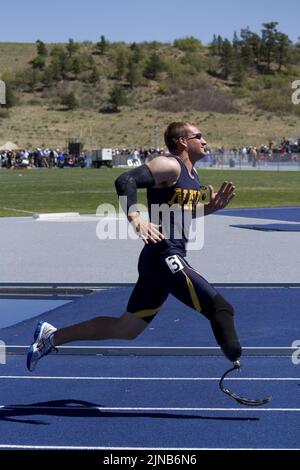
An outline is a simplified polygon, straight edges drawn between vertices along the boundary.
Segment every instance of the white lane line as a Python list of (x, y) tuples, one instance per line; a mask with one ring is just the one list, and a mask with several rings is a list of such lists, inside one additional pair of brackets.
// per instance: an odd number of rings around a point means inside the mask
[(4, 207), (0, 207), (0, 209), (6, 210), (9, 211), (21, 212), (27, 214), (31, 214), (32, 216), (33, 212), (32, 211), (28, 211), (19, 209), (11, 208)]
[[(36, 380), (94, 380), (103, 381), (107, 380), (114, 381), (219, 381), (221, 377), (130, 377), (110, 376), (104, 377), (82, 376), (23, 376), (15, 376), (0, 376), (0, 380), (3, 379)], [(230, 378), (226, 378), (226, 381), (300, 381), (300, 377), (240, 377), (234, 377)]]
[(0, 410), (11, 411), (22, 410), (22, 409), (38, 411), (40, 410), (61, 411), (90, 411), (109, 412), (114, 411), (123, 412), (129, 412), (140, 411), (147, 412), (151, 411), (166, 412), (173, 412), (177, 411), (184, 412), (186, 411), (191, 412), (203, 411), (208, 412), (218, 412), (216, 411), (226, 412), (231, 411), (238, 412), (300, 412), (300, 408), (235, 408), (197, 407), (105, 407), (89, 406), (91, 407), (83, 406), (69, 406), (61, 407), (43, 406), (21, 405), (0, 405)]

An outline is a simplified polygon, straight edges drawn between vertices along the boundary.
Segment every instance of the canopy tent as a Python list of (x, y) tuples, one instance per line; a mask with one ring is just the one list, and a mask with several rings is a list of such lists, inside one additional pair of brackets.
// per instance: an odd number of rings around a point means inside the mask
[(18, 145), (17, 145), (14, 143), (9, 141), (4, 144), (5, 145), (0, 146), (0, 151), (10, 151), (19, 149)]

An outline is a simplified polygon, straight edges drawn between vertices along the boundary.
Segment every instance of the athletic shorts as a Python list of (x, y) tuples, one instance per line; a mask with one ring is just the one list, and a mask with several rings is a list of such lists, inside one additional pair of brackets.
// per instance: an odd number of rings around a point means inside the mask
[(219, 292), (212, 286), (194, 269), (189, 264), (180, 254), (164, 255), (146, 245), (140, 255), (138, 265), (139, 277), (131, 295), (127, 307), (127, 311), (144, 320), (149, 323), (156, 315), (167, 298), (169, 294), (171, 294), (186, 305), (201, 313), (209, 319), (212, 305), (212, 301)]

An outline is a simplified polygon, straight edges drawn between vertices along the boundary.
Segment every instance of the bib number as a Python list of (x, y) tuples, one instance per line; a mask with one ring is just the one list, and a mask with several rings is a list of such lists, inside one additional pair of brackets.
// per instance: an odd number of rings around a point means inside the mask
[(171, 272), (174, 274), (184, 269), (184, 267), (181, 261), (177, 255), (174, 255), (167, 257), (165, 260)]

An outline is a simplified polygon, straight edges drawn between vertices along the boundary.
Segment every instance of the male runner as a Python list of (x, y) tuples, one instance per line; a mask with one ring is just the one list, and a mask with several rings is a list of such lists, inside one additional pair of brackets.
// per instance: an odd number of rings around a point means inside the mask
[[(234, 363), (239, 359), (242, 351), (234, 325), (233, 308), (216, 289), (186, 262), (186, 244), (188, 239), (184, 224), (186, 219), (182, 217), (181, 236), (179, 237), (174, 215), (170, 219), (170, 230), (164, 234), (164, 222), (154, 223), (151, 218), (151, 207), (155, 204), (179, 207), (183, 215), (187, 209), (194, 213), (200, 198), (200, 182), (194, 166), (196, 162), (204, 157), (206, 142), (197, 126), (190, 122), (172, 122), (165, 131), (165, 142), (171, 154), (169, 157), (159, 156), (148, 163), (125, 173), (118, 177), (115, 183), (118, 195), (126, 198), (126, 204), (122, 206), (129, 220), (145, 244), (140, 256), (138, 265), (139, 277), (131, 295), (125, 312), (118, 318), (100, 316), (84, 322), (59, 329), (45, 322), (39, 323), (34, 334), (34, 341), (28, 351), (27, 367), (32, 372), (40, 358), (49, 353), (57, 346), (74, 341), (112, 339), (135, 339), (153, 319), (170, 293), (187, 305), (202, 313), (210, 322), (216, 340), (227, 358)], [(210, 202), (204, 206), (204, 215), (210, 214), (227, 206), (235, 194), (233, 184), (225, 181), (217, 193), (210, 185)], [(150, 215), (150, 222), (144, 220), (136, 208), (138, 188), (146, 188)]]

